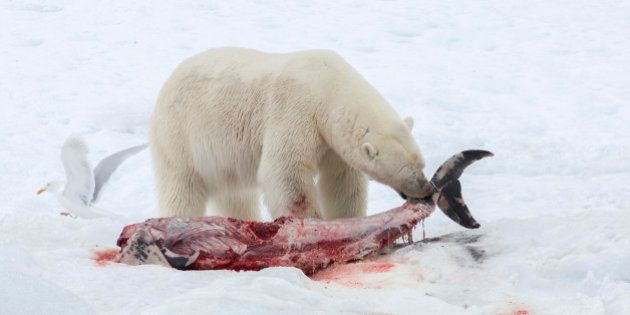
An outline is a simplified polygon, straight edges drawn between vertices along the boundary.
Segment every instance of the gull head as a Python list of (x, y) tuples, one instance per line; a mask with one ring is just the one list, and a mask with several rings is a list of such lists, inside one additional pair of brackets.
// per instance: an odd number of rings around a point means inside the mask
[(43, 193), (44, 192), (56, 193), (60, 193), (64, 185), (64, 181), (53, 181), (48, 183), (43, 187), (37, 190), (37, 194), (39, 195)]

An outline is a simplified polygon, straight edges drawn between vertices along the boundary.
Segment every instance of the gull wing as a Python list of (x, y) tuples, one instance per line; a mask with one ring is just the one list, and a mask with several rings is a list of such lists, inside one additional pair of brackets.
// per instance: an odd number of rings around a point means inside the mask
[(115, 153), (106, 157), (98, 163), (94, 170), (95, 186), (94, 192), (92, 196), (91, 203), (96, 202), (100, 196), (102, 189), (113, 173), (126, 159), (135, 154), (145, 149), (149, 144), (143, 144), (141, 145), (135, 146)]
[(77, 136), (72, 136), (67, 138), (62, 147), (61, 154), (61, 159), (66, 175), (67, 182), (62, 195), (71, 201), (88, 206), (91, 202), (95, 186), (94, 175), (92, 171), (91, 166), (87, 158), (88, 148), (83, 139)]

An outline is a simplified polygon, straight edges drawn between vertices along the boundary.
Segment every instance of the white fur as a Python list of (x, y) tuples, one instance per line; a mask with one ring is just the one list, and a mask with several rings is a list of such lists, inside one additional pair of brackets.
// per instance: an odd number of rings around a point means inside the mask
[(155, 167), (161, 216), (197, 216), (204, 215), (207, 201), (211, 200), (220, 214), (246, 219), (259, 219), (258, 202), (258, 189), (262, 189), (266, 204), (274, 217), (291, 214), (300, 217), (322, 217), (327, 219), (365, 215), (367, 192), (367, 175), (411, 196), (420, 194), (426, 183), (422, 170), (424, 166), (421, 154), (406, 125), (376, 90), (336, 53), (330, 51), (314, 50), (282, 54), (274, 54), (239, 48), (220, 48), (210, 50), (187, 59), (176, 69), (161, 90), (150, 124), (150, 146)]

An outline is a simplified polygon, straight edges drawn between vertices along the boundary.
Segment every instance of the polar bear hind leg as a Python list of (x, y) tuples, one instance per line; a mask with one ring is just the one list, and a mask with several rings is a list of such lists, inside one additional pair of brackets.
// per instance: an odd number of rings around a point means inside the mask
[(188, 217), (203, 216), (205, 212), (208, 195), (207, 187), (203, 179), (194, 171), (183, 165), (169, 161), (165, 155), (153, 151), (158, 149), (152, 146), (152, 153), (156, 178), (156, 188), (159, 196), (160, 216), (165, 217), (175, 216)]
[(365, 216), (366, 212), (368, 180), (364, 174), (348, 165), (335, 153), (331, 149), (322, 159), (319, 166), (319, 179), (317, 184), (322, 214), (323, 218), (328, 220), (340, 218), (360, 217)]
[(215, 210), (218, 214), (243, 220), (248, 220), (261, 221), (261, 217), (259, 209), (259, 194), (257, 190), (252, 189), (250, 190), (244, 190), (227, 192), (216, 194), (218, 195), (212, 198), (211, 197)]

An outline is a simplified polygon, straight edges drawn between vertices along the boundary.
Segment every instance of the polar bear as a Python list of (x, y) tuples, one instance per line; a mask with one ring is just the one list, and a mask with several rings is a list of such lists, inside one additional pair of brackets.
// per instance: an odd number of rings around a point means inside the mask
[(150, 148), (156, 175), (156, 183), (161, 216), (203, 216), (209, 200), (219, 214), (247, 220), (259, 220), (259, 188), (263, 192), (265, 203), (274, 218), (284, 215), (330, 219), (365, 215), (367, 195), (368, 176), (398, 191), (403, 198), (428, 196), (433, 190), (423, 173), (424, 161), (419, 148), (409, 132), (414, 122), (410, 119), (403, 121), (378, 92), (352, 67), (335, 52), (323, 50), (311, 50), (280, 54), (240, 48), (220, 48), (209, 50), (183, 61), (174, 71), (161, 90), (150, 122)]

